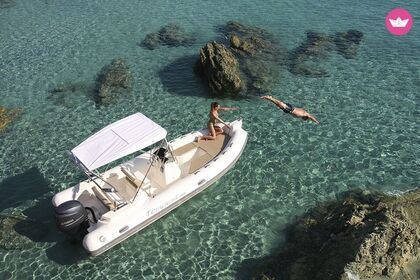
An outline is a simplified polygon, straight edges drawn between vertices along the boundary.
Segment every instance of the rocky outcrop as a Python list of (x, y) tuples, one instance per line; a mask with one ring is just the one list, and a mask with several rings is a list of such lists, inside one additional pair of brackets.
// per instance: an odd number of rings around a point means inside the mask
[(96, 82), (96, 96), (95, 100), (98, 104), (107, 105), (112, 103), (117, 97), (123, 93), (132, 92), (133, 77), (126, 62), (122, 59), (114, 59), (112, 63), (103, 67), (98, 76)]
[[(235, 76), (240, 78), (245, 87), (240, 90), (234, 90), (235, 95), (246, 87), (246, 92), (259, 94), (270, 92), (274, 84), (278, 82), (280, 67), (286, 65), (293, 74), (311, 77), (324, 77), (329, 76), (328, 72), (318, 65), (324, 60), (327, 59), (331, 52), (335, 51), (347, 58), (356, 58), (358, 47), (362, 40), (363, 36), (362, 32), (355, 30), (350, 30), (332, 35), (310, 31), (306, 31), (306, 39), (300, 46), (289, 52), (279, 44), (269, 32), (263, 29), (245, 25), (234, 21), (230, 21), (217, 29), (223, 34), (223, 39), (218, 44), (226, 47), (230, 50), (237, 62), (234, 67)], [(217, 94), (232, 93), (232, 88), (230, 79), (219, 79), (220, 83), (215, 83), (213, 77), (206, 76), (209, 73), (214, 73), (220, 71), (216, 68), (210, 71), (199, 71), (205, 78), (206, 82), (209, 82), (209, 87), (213, 93)], [(201, 65), (198, 68), (220, 67), (220, 60), (217, 64)], [(201, 56), (199, 64), (203, 61), (202, 57), (203, 53), (206, 54), (207, 45), (201, 49)], [(234, 65), (228, 62), (226, 66)], [(224, 80), (229, 83), (224, 85)], [(226, 58), (220, 57), (221, 61)], [(236, 69), (239, 68), (239, 74)]]
[(313, 209), (288, 228), (287, 233), (286, 243), (277, 250), (270, 256), (264, 259), (254, 272), (254, 279), (291, 279), (295, 280), (304, 279), (324, 279), (350, 279), (350, 276), (364, 278), (383, 276), (401, 279), (413, 279), (404, 269), (420, 255), (420, 190), (397, 197), (358, 191), (347, 194), (341, 199), (337, 201), (323, 204)]
[(237, 60), (233, 54), (225, 45), (214, 42), (209, 42), (200, 51), (200, 58), (197, 67), (198, 72), (202, 73), (207, 80), (207, 82), (210, 88), (214, 93), (219, 94), (224, 93), (237, 94), (245, 89), (245, 85), (241, 78), (239, 67)]
[(287, 49), (281, 48), (272, 35), (267, 31), (263, 29), (244, 25), (238, 22), (230, 21), (222, 29), (225, 35), (230, 38), (230, 46), (239, 59), (241, 70), (246, 78), (248, 91), (262, 93), (270, 92), (275, 81), (279, 78), (278, 71), (278, 66), (284, 63), (287, 53)]
[(21, 115), (22, 111), (23, 110), (17, 109), (8, 109), (0, 106), (0, 131), (4, 130), (11, 122), (19, 116)]
[(185, 33), (185, 32), (179, 25), (175, 24), (170, 24), (163, 27), (157, 32), (148, 34), (142, 42), (141, 45), (144, 48), (152, 50), (157, 48), (161, 45), (165, 45), (171, 47), (184, 46), (188, 46), (194, 43), (195, 39), (191, 36)]
[(230, 39), (230, 44), (231, 48), (241, 56), (252, 56), (270, 53), (272, 54), (275, 52), (276, 46), (275, 48), (276, 43), (272, 35), (267, 31), (263, 29), (244, 25), (238, 22), (233, 21), (229, 21), (226, 25), (221, 28), (222, 31), (226, 37)]
[[(264, 93), (270, 90), (274, 82), (278, 77), (278, 63), (281, 57), (285, 58), (286, 51), (279, 48), (272, 35), (264, 29), (244, 25), (238, 22), (230, 21), (217, 29), (222, 33), (224, 38), (229, 39), (224, 44), (218, 43), (218, 48), (223, 45), (225, 50), (227, 50), (232, 54), (226, 57), (220, 56), (221, 61), (227, 57), (230, 61), (227, 62), (228, 67), (236, 68), (233, 72), (238, 73), (234, 76), (241, 79), (240, 83), (236, 82), (236, 85), (241, 85), (239, 89), (233, 92), (236, 93), (242, 91), (246, 88), (248, 92), (253, 92)], [(217, 94), (228, 93), (232, 93), (231, 89), (231, 85), (220, 83), (214, 91), (214, 86), (209, 84), (210, 89)], [(213, 81), (205, 74), (217, 71), (217, 68), (213, 71), (202, 72), (208, 81)], [(206, 52), (207, 46), (201, 50), (201, 58)], [(237, 60), (235, 64), (230, 63), (231, 60)], [(204, 67), (214, 67), (211, 64)], [(201, 65), (203, 60), (200, 58)], [(203, 64), (199, 67), (203, 68)]]
[(349, 30), (345, 32), (339, 32), (335, 34), (334, 42), (335, 42), (337, 50), (337, 52), (343, 56), (347, 59), (351, 59), (356, 57), (359, 45), (362, 40), (363, 36), (363, 33), (357, 30), (349, 29), (351, 30)]

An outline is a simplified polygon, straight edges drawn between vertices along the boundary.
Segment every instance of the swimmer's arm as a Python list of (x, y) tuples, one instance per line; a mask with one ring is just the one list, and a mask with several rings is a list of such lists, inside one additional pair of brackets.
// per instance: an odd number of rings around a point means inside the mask
[(308, 113), (308, 117), (309, 119), (317, 124), (321, 124), (320, 123), (316, 118), (309, 114)]
[(276, 99), (271, 96), (262, 96), (261, 99), (264, 99), (272, 102), (273, 103), (278, 107), (283, 110), (284, 108), (285, 110), (286, 106), (282, 101)]

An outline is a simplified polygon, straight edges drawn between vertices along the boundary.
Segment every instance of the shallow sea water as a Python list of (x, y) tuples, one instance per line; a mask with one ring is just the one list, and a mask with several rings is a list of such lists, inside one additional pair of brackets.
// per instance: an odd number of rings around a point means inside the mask
[[(244, 260), (264, 256), (284, 239), (282, 230), (299, 214), (320, 202), (334, 198), (342, 192), (356, 188), (371, 189), (397, 193), (419, 187), (420, 171), (420, 8), (413, 2), (370, 1), (362, 4), (351, 1), (229, 1), (114, 1), (16, 0), (14, 6), (0, 9), (0, 105), (24, 109), (22, 117), (0, 135), (0, 190), (7, 195), (1, 198), (1, 215), (21, 211), (35, 222), (34, 226), (43, 236), (25, 232), (35, 245), (25, 249), (0, 251), (0, 279), (230, 279), (243, 276), (238, 272)], [(50, 201), (53, 194), (83, 179), (64, 153), (104, 126), (139, 110), (169, 130), (170, 139), (204, 126), (206, 122), (209, 104), (215, 99), (225, 106), (239, 106), (240, 111), (222, 113), (223, 119), (230, 120), (241, 117), (249, 134), (248, 145), (234, 169), (205, 191), (144, 230), (99, 257), (90, 258), (78, 247), (70, 243), (55, 229)], [(230, 20), (235, 20), (265, 29), (272, 33), (280, 45), (290, 50), (298, 46), (305, 38), (305, 30), (312, 30), (331, 34), (352, 28), (364, 32), (364, 38), (356, 58), (348, 61), (334, 52), (320, 65), (329, 72), (330, 78), (310, 78), (292, 75), (285, 66), (279, 66), (279, 76), (272, 94), (298, 106), (305, 107), (322, 122), (320, 126), (294, 119), (252, 95), (237, 100), (210, 98), (192, 71), (192, 65), (205, 42), (222, 38), (215, 28)], [(125, 58), (135, 79), (133, 94), (125, 96), (110, 106), (98, 108), (84, 90), (70, 93), (61, 100), (51, 98), (50, 89), (65, 82), (79, 82), (88, 88), (93, 86), (96, 75), (102, 67), (118, 57)], [(197, 40), (191, 47), (161, 48), (151, 51), (138, 46), (147, 33), (154, 32), (167, 23), (178, 23)], [(398, 5), (412, 12), (415, 22), (410, 34), (395, 38), (386, 31), (384, 21), (387, 12)]]

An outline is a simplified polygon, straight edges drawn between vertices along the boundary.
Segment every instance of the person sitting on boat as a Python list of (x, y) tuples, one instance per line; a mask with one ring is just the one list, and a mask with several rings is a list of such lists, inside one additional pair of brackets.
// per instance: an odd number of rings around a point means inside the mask
[(239, 110), (239, 108), (236, 108), (222, 107), (216, 102), (212, 102), (211, 105), (209, 116), (209, 120), (207, 124), (208, 130), (208, 135), (204, 136), (201, 136), (197, 137), (196, 142), (200, 141), (201, 140), (215, 140), (217, 135), (221, 134), (223, 133), (223, 129), (219, 126), (218, 127), (218, 123), (221, 123), (225, 125), (229, 128), (231, 127), (223, 121), (218, 115), (218, 110), (226, 111)]
[(309, 119), (314, 122), (318, 124), (320, 124), (318, 120), (317, 119), (302, 108), (300, 108), (296, 107), (291, 104), (288, 103), (284, 103), (283, 101), (276, 99), (271, 96), (262, 96), (261, 99), (264, 99), (270, 101), (286, 113), (288, 113), (295, 117), (300, 118), (301, 118), (305, 121)]

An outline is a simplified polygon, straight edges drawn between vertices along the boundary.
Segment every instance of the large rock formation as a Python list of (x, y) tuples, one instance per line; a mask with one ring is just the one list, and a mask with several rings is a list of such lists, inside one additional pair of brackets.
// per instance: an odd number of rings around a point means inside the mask
[(175, 24), (168, 24), (160, 29), (158, 32), (148, 34), (145, 38), (140, 45), (145, 48), (151, 50), (155, 49), (161, 45), (165, 45), (171, 47), (184, 46), (188, 46), (194, 43), (195, 39), (191, 36), (185, 33), (185, 32), (179, 25)]
[(131, 92), (132, 88), (133, 81), (133, 77), (126, 62), (122, 59), (114, 59), (112, 63), (103, 67), (98, 75), (96, 82), (96, 102), (100, 104), (107, 105), (111, 103), (121, 94), (125, 92)]
[(221, 29), (230, 40), (230, 46), (237, 56), (240, 62), (240, 67), (246, 78), (248, 91), (263, 93), (271, 91), (273, 84), (279, 77), (278, 73), (279, 69), (279, 65), (283, 64), (287, 55), (287, 50), (281, 48), (272, 35), (267, 31), (263, 29), (244, 25), (238, 22), (230, 21)]
[(245, 85), (241, 78), (241, 75), (238, 63), (232, 52), (224, 45), (214, 42), (209, 42), (200, 51), (200, 59), (197, 66), (198, 71), (202, 73), (206, 79), (211, 90), (215, 93), (224, 93), (237, 94), (245, 89)]
[(0, 106), (0, 131), (4, 130), (12, 121), (20, 115), (22, 111), (19, 109), (8, 109)]
[[(238, 22), (230, 21), (218, 29), (228, 41), (224, 42), (224, 50), (228, 50), (232, 55), (225, 57), (221, 57), (222, 60), (226, 58), (237, 61), (234, 65), (229, 62), (226, 64), (234, 66), (237, 75), (241, 80), (241, 92), (246, 87), (247, 91), (251, 92), (255, 91), (259, 93), (264, 93), (270, 91), (273, 83), (278, 76), (278, 64), (285, 56), (286, 52), (284, 49), (280, 49), (270, 33), (263, 29), (244, 25)], [(214, 86), (209, 84), (210, 89), (217, 94), (232, 92), (230, 85), (221, 83), (214, 91)], [(201, 50), (201, 58), (206, 52), (207, 46)], [(218, 48), (221, 48), (222, 43), (218, 43)], [(213, 67), (213, 65), (205, 66), (206, 67)], [(200, 71), (205, 74), (209, 72)], [(204, 60), (200, 59), (201, 64)], [(210, 72), (218, 71), (216, 69)]]
[[(335, 50), (340, 54), (346, 58), (356, 58), (358, 47), (363, 37), (363, 33), (356, 30), (349, 30), (345, 32), (339, 32), (334, 35), (330, 35), (311, 31), (306, 31), (306, 40), (299, 46), (289, 53), (286, 49), (281, 47), (270, 33), (264, 29), (248, 26), (234, 21), (230, 21), (217, 29), (224, 35), (218, 47), (223, 44), (231, 51), (237, 62), (233, 64), (229, 62), (226, 63), (227, 67), (234, 66), (236, 76), (242, 80), (241, 84), (246, 85), (247, 92), (255, 92), (259, 94), (270, 92), (273, 86), (279, 79), (279, 70), (282, 65), (287, 65), (291, 73), (298, 75), (304, 75), (310, 77), (322, 77), (329, 76), (326, 70), (319, 66), (320, 62), (328, 58), (330, 52)], [(216, 68), (210, 71), (199, 71), (209, 83), (209, 88), (216, 94), (232, 93), (232, 87), (231, 82), (227, 79), (223, 80), (219, 79), (220, 83), (213, 83), (213, 77), (206, 76), (209, 73), (213, 73), (217, 72), (221, 61), (216, 64), (199, 65), (198, 69), (216, 67)], [(202, 58), (203, 54), (206, 56), (208, 45), (200, 50), (201, 56), (199, 64), (207, 60)], [(234, 93), (242, 91), (244, 87), (240, 90), (235, 90)], [(232, 60), (231, 55), (225, 58)], [(223, 81), (228, 81), (228, 84), (224, 85)], [(225, 57), (220, 57), (222, 61)], [(239, 72), (235, 69), (239, 67)]]
[(403, 269), (420, 256), (420, 191), (411, 192), (397, 197), (359, 191), (346, 194), (343, 199), (318, 206), (302, 217), (287, 230), (286, 243), (270, 256), (264, 259), (255, 271), (253, 279), (323, 279), (353, 279), (383, 276), (401, 279), (412, 279), (412, 275)]

